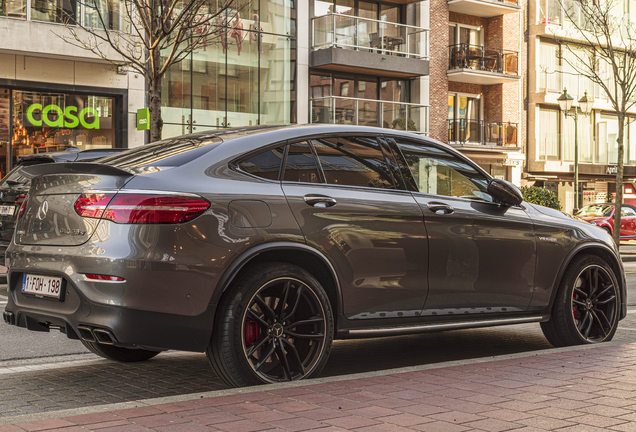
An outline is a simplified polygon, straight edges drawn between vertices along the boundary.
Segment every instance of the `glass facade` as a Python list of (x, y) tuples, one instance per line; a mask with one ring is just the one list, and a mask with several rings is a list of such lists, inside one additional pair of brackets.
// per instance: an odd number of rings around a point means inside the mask
[(216, 20), (217, 30), (205, 43), (183, 61), (169, 68), (162, 82), (162, 112), (164, 124), (163, 136), (167, 137), (216, 128), (271, 124), (287, 124), (295, 122), (295, 8), (292, 0), (236, 0), (234, 8), (225, 10)]

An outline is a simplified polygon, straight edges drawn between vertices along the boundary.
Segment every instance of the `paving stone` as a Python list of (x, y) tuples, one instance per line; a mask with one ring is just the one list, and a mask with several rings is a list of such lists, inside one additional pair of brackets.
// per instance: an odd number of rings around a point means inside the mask
[(48, 420), (43, 420), (16, 424), (16, 426), (30, 432), (40, 431), (50, 429), (68, 427), (73, 426), (73, 423), (60, 419), (46, 419)]
[(149, 416), (137, 417), (133, 419), (135, 423), (145, 426), (149, 428), (154, 428), (158, 426), (187, 422), (187, 420), (175, 415), (169, 414), (157, 414)]

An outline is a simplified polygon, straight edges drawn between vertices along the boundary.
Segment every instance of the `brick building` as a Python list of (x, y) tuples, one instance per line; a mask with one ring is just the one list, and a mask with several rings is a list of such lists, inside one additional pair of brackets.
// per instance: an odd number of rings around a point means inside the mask
[[(578, 117), (579, 190), (581, 205), (613, 200), (616, 189), (615, 179), (618, 150), (616, 140), (618, 129), (618, 120), (607, 97), (598, 85), (579, 75), (567, 60), (576, 58), (564, 44), (582, 42), (575, 29), (585, 18), (575, 13), (571, 15), (575, 22), (568, 18), (559, 0), (529, 0), (528, 7), (528, 118), (527, 171), (525, 178), (526, 183), (547, 187), (558, 194), (561, 204), (566, 212), (570, 212), (576, 207), (574, 197), (574, 171), (575, 125), (572, 117), (566, 117), (559, 109), (557, 99), (565, 89), (574, 99), (574, 107), (586, 91), (595, 101), (590, 115)], [(635, 182), (636, 176), (636, 109), (632, 109), (625, 132), (624, 198), (626, 203), (636, 204)], [(632, 16), (636, 13), (636, 2), (632, 0), (622, 0), (614, 3), (617, 17)], [(603, 79), (611, 80), (611, 75), (602, 61), (598, 63)]]
[(522, 39), (523, 27), (522, 0), (489, 1), (483, 0), (430, 0), (431, 25), (430, 96), (430, 136), (457, 148), (476, 162), (492, 175), (520, 184), (525, 156), (522, 151), (525, 144), (525, 112), (523, 104), (523, 72), (525, 65), (525, 47)]

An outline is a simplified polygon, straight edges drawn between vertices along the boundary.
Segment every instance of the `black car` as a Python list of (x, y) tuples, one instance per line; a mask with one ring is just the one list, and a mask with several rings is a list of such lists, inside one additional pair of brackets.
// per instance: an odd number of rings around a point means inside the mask
[[(87, 162), (96, 160), (124, 150), (111, 148), (105, 149), (82, 150), (70, 146), (67, 150), (63, 151), (43, 153), (20, 156), (16, 165), (0, 182), (0, 256), (3, 257), (13, 235), (16, 219), (19, 209), (27, 195), (30, 185), (30, 180), (22, 176), (19, 171), (23, 167), (40, 164), (53, 163), (83, 161)], [(5, 279), (5, 274), (0, 274), (0, 283)]]
[(493, 178), (471, 161), (447, 145), (409, 133), (377, 128), (330, 126), (260, 127), (193, 134), (136, 148), (94, 163), (48, 164), (21, 169), (22, 176), (34, 177), (5, 260), (9, 268), (8, 303), (3, 315), (5, 322), (35, 331), (62, 330), (69, 338), (80, 339), (93, 353), (118, 361), (144, 361), (167, 349), (206, 352), (213, 369), (228, 385), (239, 386), (316, 377), (326, 364), (333, 339), (373, 337), (453, 329), (537, 322), (554, 347), (610, 341), (626, 312), (625, 277), (616, 245), (606, 231), (575, 219), (559, 211), (523, 202), (521, 192), (511, 183)]

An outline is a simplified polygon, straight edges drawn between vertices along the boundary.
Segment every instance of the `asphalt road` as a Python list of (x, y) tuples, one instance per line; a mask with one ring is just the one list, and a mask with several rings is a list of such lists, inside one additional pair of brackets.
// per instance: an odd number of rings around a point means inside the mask
[[(88, 352), (80, 342), (75, 340), (70, 340), (63, 334), (57, 331), (53, 331), (49, 333), (40, 333), (28, 331), (24, 329), (6, 325), (0, 321), (0, 339), (1, 343), (0, 356), (0, 368), (4, 365), (48, 363), (59, 361), (96, 358), (93, 354)], [(628, 289), (628, 305), (632, 308), (636, 307), (636, 262), (624, 262)], [(0, 285), (0, 310), (4, 310), (6, 302), (6, 285)], [(380, 350), (387, 349), (390, 353), (392, 342), (384, 343), (386, 348), (377, 348)], [(506, 330), (508, 339), (513, 338), (514, 330)], [(528, 347), (529, 350), (536, 349), (535, 344), (539, 341), (534, 340)], [(362, 342), (368, 351), (373, 342)], [(536, 334), (541, 340), (540, 331)]]

